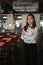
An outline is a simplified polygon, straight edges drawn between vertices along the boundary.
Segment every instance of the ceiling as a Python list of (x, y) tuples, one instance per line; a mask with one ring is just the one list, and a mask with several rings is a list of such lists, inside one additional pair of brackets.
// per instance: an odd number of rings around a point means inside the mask
[[(13, 6), (11, 1), (18, 2), (22, 2), (20, 1), (25, 2), (37, 2), (39, 0), (1, 0), (1, 4), (0, 2), (1, 6), (1, 9), (5, 11), (6, 13), (12, 10), (13, 10)], [(41, 1), (39, 5), (39, 9), (42, 13), (43, 9), (43, 2)], [(15, 13), (15, 8), (14, 11)], [(3, 1), (3, 2), (2, 3), (2, 1)]]
[(23, 2), (18, 3), (20, 2), (15, 3), (17, 2), (13, 2), (13, 11), (14, 9), (17, 13), (17, 11), (20, 12), (35, 12), (39, 10), (39, 3), (38, 3), (34, 2), (36, 3), (30, 2), (25, 2), (27, 3)]
[(22, 2), (20, 1), (24, 2), (28, 2), (33, 1), (31, 2), (38, 1), (40, 0), (0, 0), (3, 1), (15, 1)]

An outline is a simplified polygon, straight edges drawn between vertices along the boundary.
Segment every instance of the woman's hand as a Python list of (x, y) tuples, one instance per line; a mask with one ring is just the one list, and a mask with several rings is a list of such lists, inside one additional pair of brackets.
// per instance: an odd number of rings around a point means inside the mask
[(25, 32), (22, 32), (22, 36), (25, 35)]
[(31, 36), (34, 36), (35, 34), (33, 31)]
[(32, 31), (31, 35), (27, 35), (26, 33), (26, 36), (31, 37), (35, 35), (34, 31), (33, 33)]

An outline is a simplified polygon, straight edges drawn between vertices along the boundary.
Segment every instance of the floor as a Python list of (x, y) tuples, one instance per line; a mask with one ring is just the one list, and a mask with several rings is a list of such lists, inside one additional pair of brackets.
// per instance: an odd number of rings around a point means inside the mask
[[(10, 50), (8, 55), (3, 59), (0, 57), (0, 65), (25, 65), (24, 56), (24, 52), (23, 54), (24, 50), (23, 45), (17, 42), (16, 43), (14, 47), (14, 50), (12, 51)], [(43, 48), (42, 48), (38, 51), (37, 55), (38, 53), (37, 60), (37, 65), (43, 65)], [(20, 42), (21, 42), (21, 41), (20, 40)]]

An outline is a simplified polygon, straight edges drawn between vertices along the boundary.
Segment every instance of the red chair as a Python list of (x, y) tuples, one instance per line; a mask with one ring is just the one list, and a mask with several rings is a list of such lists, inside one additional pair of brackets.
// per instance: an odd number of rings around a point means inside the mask
[(15, 45), (19, 42), (16, 41), (20, 38), (19, 37), (17, 34), (14, 34), (10, 35), (5, 35), (3, 38), (3, 40), (6, 40), (8, 48), (8, 52), (11, 53), (15, 52), (14, 51), (14, 47), (18, 45)]
[(4, 54), (7, 53), (7, 49), (6, 42), (5, 40), (0, 39), (0, 54)]
[(0, 60), (1, 58), (0, 62), (4, 64), (4, 61), (7, 60), (8, 55), (7, 44), (6, 46), (6, 41), (2, 39), (0, 39)]
[(7, 34), (2, 33), (0, 33), (0, 38), (2, 38)]
[(19, 38), (20, 37), (16, 34), (11, 34), (10, 36), (14, 38), (14, 41), (17, 41)]
[(19, 38), (20, 37), (16, 34), (12, 34), (8, 35), (5, 35), (3, 38), (3, 40), (7, 40), (5, 41), (11, 43), (17, 41)]
[(0, 40), (0, 47), (2, 48), (6, 48), (6, 41), (1, 39)]
[(14, 39), (13, 38), (13, 37), (9, 35), (5, 35), (3, 38), (3, 40), (6, 40), (6, 42), (11, 43), (12, 43)]

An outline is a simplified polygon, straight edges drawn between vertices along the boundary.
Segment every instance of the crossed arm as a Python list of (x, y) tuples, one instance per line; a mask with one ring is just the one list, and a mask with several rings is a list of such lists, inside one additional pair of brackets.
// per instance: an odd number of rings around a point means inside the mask
[(28, 37), (25, 38), (33, 40), (36, 38), (38, 31), (38, 29), (34, 29), (36, 30), (30, 34), (32, 35), (27, 34), (23, 29), (22, 35), (21, 33), (21, 38), (24, 39), (23, 37), (26, 36)]
[(24, 36), (25, 35), (29, 37), (31, 37), (35, 35), (35, 32), (32, 32), (31, 35), (28, 34), (23, 31), (21, 35)]

